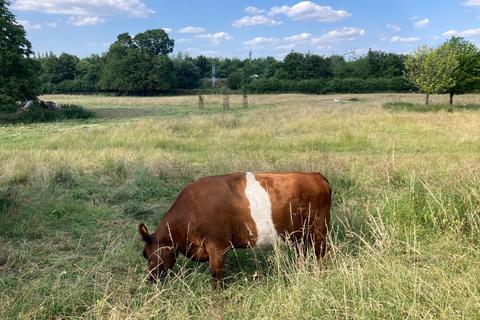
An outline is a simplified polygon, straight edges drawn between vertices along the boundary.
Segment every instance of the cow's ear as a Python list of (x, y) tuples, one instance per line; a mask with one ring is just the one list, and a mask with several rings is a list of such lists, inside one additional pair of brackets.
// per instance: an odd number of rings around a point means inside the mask
[(139, 232), (142, 237), (143, 241), (144, 241), (149, 244), (151, 244), (152, 240), (147, 228), (142, 222), (139, 226)]

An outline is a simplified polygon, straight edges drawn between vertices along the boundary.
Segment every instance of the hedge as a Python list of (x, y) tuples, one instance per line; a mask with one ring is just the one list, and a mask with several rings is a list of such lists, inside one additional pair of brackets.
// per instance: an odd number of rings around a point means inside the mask
[(290, 80), (282, 80), (274, 78), (264, 79), (258, 79), (247, 84), (247, 91), (251, 93), (309, 93), (316, 94), (339, 93), (368, 93), (391, 92), (406, 92), (415, 90), (414, 86), (401, 77), (396, 77), (392, 78), (373, 78), (369, 79), (351, 78), (324, 80), (317, 79), (296, 81)]

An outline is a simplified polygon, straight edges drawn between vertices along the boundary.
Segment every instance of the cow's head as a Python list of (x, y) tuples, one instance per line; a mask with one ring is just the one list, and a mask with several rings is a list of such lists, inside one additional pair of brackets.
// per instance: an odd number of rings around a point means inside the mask
[(150, 235), (146, 226), (142, 222), (139, 226), (139, 232), (145, 244), (143, 252), (143, 256), (148, 260), (148, 266), (149, 280), (152, 284), (159, 279), (163, 279), (167, 274), (169, 269), (170, 269), (175, 265), (176, 257), (171, 242), (162, 241), (154, 235)]

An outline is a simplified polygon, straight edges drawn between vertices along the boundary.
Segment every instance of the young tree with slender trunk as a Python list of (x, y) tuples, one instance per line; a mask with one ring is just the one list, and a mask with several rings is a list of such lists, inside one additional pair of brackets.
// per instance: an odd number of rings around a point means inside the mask
[(452, 76), (453, 72), (458, 66), (458, 61), (455, 60), (454, 55), (447, 51), (444, 52), (432, 49), (425, 46), (422, 46), (405, 60), (405, 77), (417, 86), (421, 92), (426, 94), (425, 104), (429, 105), (429, 98), (430, 94), (434, 94), (445, 93), (447, 89), (456, 84)]
[(454, 59), (456, 68), (450, 69), (447, 71), (451, 72), (450, 76), (453, 80), (446, 89), (446, 92), (449, 93), (449, 104), (453, 106), (453, 98), (455, 94), (461, 94), (473, 91), (474, 89), (479, 87), (480, 69), (477, 61), (479, 52), (474, 44), (462, 38), (456, 37), (452, 37), (436, 50), (443, 57), (450, 57), (450, 59)]

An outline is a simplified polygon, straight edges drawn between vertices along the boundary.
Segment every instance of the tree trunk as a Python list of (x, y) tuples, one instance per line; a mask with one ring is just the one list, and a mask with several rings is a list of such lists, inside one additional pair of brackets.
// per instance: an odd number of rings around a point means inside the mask
[(450, 93), (449, 104), (451, 107), (453, 104), (453, 100), (454, 94), (452, 93)]
[(427, 93), (425, 99), (425, 105), (427, 105), (428, 107), (429, 103), (429, 95), (431, 95)]

